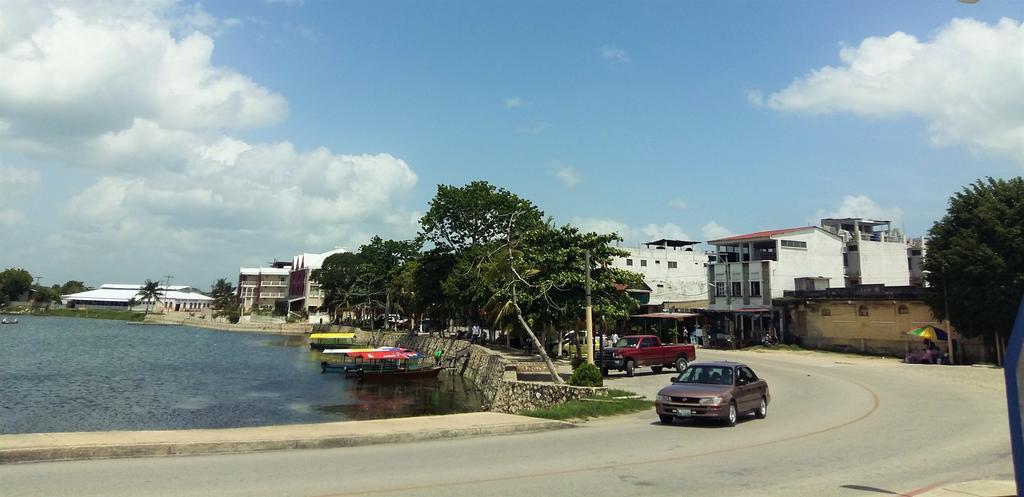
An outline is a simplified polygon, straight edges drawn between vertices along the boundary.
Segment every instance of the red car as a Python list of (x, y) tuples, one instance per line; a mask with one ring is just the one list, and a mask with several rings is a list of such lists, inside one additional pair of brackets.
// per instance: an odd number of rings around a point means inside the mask
[(759, 377), (746, 365), (732, 362), (706, 362), (691, 365), (672, 380), (672, 384), (659, 391), (655, 403), (656, 410), (662, 423), (670, 424), (676, 419), (712, 419), (721, 420), (729, 426), (735, 426), (740, 414), (752, 413), (759, 419), (765, 418), (771, 398), (767, 382)]

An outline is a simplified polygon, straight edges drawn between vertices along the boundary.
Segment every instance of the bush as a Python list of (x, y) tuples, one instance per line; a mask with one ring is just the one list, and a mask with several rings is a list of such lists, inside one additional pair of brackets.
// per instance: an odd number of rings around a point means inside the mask
[(583, 364), (575, 370), (569, 380), (568, 384), (575, 386), (598, 387), (602, 386), (603, 382), (601, 373), (597, 366), (592, 364)]
[(585, 360), (581, 357), (577, 355), (573, 354), (571, 358), (571, 364), (572, 368), (574, 371), (580, 367), (581, 365), (585, 364)]

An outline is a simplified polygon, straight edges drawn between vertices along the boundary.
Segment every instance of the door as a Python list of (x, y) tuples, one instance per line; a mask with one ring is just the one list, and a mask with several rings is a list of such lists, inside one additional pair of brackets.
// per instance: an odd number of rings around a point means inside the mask
[(638, 351), (638, 365), (645, 365), (657, 364), (658, 358), (654, 356), (659, 352), (655, 343), (655, 339), (651, 337), (645, 337), (640, 340)]
[(737, 402), (738, 408), (742, 411), (758, 408), (761, 395), (756, 375), (748, 368), (740, 365), (737, 369), (737, 387), (743, 400)]

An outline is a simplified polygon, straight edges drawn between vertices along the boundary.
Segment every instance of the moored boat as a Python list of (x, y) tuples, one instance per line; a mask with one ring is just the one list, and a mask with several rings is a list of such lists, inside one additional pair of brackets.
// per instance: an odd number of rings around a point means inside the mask
[(309, 336), (310, 340), (310, 348), (324, 350), (322, 349), (334, 348), (353, 345), (355, 338), (355, 333), (314, 333)]

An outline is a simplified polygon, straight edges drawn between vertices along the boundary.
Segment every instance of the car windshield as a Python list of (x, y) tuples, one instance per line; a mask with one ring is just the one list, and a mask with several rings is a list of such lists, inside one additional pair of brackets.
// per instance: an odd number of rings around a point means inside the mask
[(640, 340), (640, 337), (624, 337), (617, 341), (613, 346), (619, 348), (631, 347), (635, 347)]
[(704, 384), (731, 385), (733, 382), (733, 372), (731, 367), (717, 366), (696, 365), (687, 368), (672, 381), (675, 383), (693, 383)]

